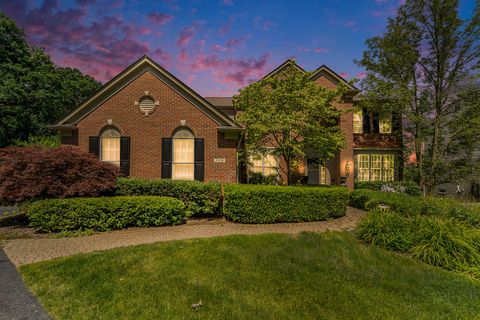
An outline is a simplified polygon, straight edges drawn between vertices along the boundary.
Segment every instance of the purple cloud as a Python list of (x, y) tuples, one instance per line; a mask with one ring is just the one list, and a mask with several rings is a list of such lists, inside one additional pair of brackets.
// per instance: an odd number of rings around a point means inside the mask
[(152, 12), (147, 15), (148, 20), (153, 23), (160, 25), (164, 25), (171, 21), (173, 18), (173, 16), (167, 14), (155, 12)]

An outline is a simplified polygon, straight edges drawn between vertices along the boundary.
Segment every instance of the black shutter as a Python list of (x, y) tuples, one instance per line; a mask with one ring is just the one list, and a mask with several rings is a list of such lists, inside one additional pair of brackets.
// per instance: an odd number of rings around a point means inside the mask
[(129, 176), (130, 172), (130, 137), (126, 137), (122, 136), (120, 139), (120, 168), (122, 172), (125, 176)]
[(363, 133), (370, 133), (370, 112), (364, 109), (363, 110)]
[(162, 160), (161, 177), (165, 179), (171, 179), (172, 175), (172, 139), (170, 138), (163, 138), (162, 141)]
[(398, 113), (394, 112), (392, 116), (392, 132), (395, 133), (399, 132), (400, 130), (401, 121), (401, 117)]
[(203, 181), (204, 179), (204, 139), (195, 139), (194, 154), (194, 179), (199, 181)]
[(89, 152), (94, 154), (97, 156), (99, 156), (99, 137), (95, 136), (90, 136), (89, 139)]
[(373, 113), (373, 128), (372, 132), (375, 133), (379, 133), (379, 114), (377, 113)]

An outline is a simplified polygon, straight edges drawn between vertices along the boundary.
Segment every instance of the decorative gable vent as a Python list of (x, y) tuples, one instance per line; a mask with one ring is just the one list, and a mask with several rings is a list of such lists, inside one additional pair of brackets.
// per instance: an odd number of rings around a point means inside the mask
[(144, 95), (139, 101), (135, 101), (135, 105), (139, 107), (141, 111), (145, 116), (149, 116), (155, 109), (159, 104), (159, 102), (154, 99), (149, 93), (148, 91), (145, 91)]

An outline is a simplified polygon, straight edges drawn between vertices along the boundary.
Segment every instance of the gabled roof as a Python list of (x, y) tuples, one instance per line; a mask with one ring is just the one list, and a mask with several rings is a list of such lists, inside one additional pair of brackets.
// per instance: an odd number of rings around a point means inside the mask
[(197, 93), (150, 58), (147, 56), (143, 56), (103, 86), (93, 94), (78, 105), (69, 113), (57, 122), (51, 127), (58, 128), (68, 126), (73, 126), (117, 92), (137, 78), (145, 72), (150, 72), (194, 105), (221, 126), (239, 127), (235, 122), (222, 112), (218, 110), (215, 106)]
[(288, 66), (292, 65), (302, 72), (304, 73), (306, 72), (303, 68), (298, 65), (294, 59), (288, 59), (280, 65), (262, 78), (261, 80), (268, 78), (280, 72), (286, 68)]
[(324, 76), (331, 81), (336, 84), (342, 83), (343, 84), (350, 90), (355, 91), (360, 91), (358, 88), (348, 83), (348, 81), (339, 75), (327, 66), (326, 65), (322, 65), (313, 72), (310, 79), (314, 80), (318, 79), (320, 76)]

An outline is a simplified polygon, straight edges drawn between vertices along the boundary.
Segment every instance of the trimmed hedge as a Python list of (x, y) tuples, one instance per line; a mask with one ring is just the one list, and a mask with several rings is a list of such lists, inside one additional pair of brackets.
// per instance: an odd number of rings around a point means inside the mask
[(318, 188), (312, 187), (308, 188), (300, 187), (266, 186), (233, 184), (225, 186), (224, 215), (229, 219), (236, 222), (245, 223), (259, 223), (292, 222), (324, 220), (344, 216), (349, 198), (349, 190), (343, 187), (327, 188)]
[(185, 205), (180, 200), (168, 197), (145, 196), (137, 197), (127, 197), (79, 198), (42, 200), (29, 205), (26, 210), (31, 226), (42, 232), (75, 231), (91, 230), (98, 231), (104, 231), (134, 226), (141, 227), (154, 226), (177, 225), (182, 223), (186, 215)]
[(221, 189), (219, 183), (204, 183), (196, 181), (184, 181), (165, 179), (148, 179), (126, 178), (121, 178), (117, 180), (116, 189), (116, 194), (126, 196), (166, 196), (176, 198), (184, 202), (186, 206), (187, 216), (216, 216), (221, 215)]
[(418, 196), (421, 194), (421, 190), (419, 186), (415, 182), (411, 181), (393, 181), (389, 182), (375, 181), (363, 181), (361, 182), (355, 182), (355, 189), (362, 189), (375, 190), (380, 191), (383, 185), (387, 185), (395, 190), (395, 191), (405, 193), (414, 196)]

